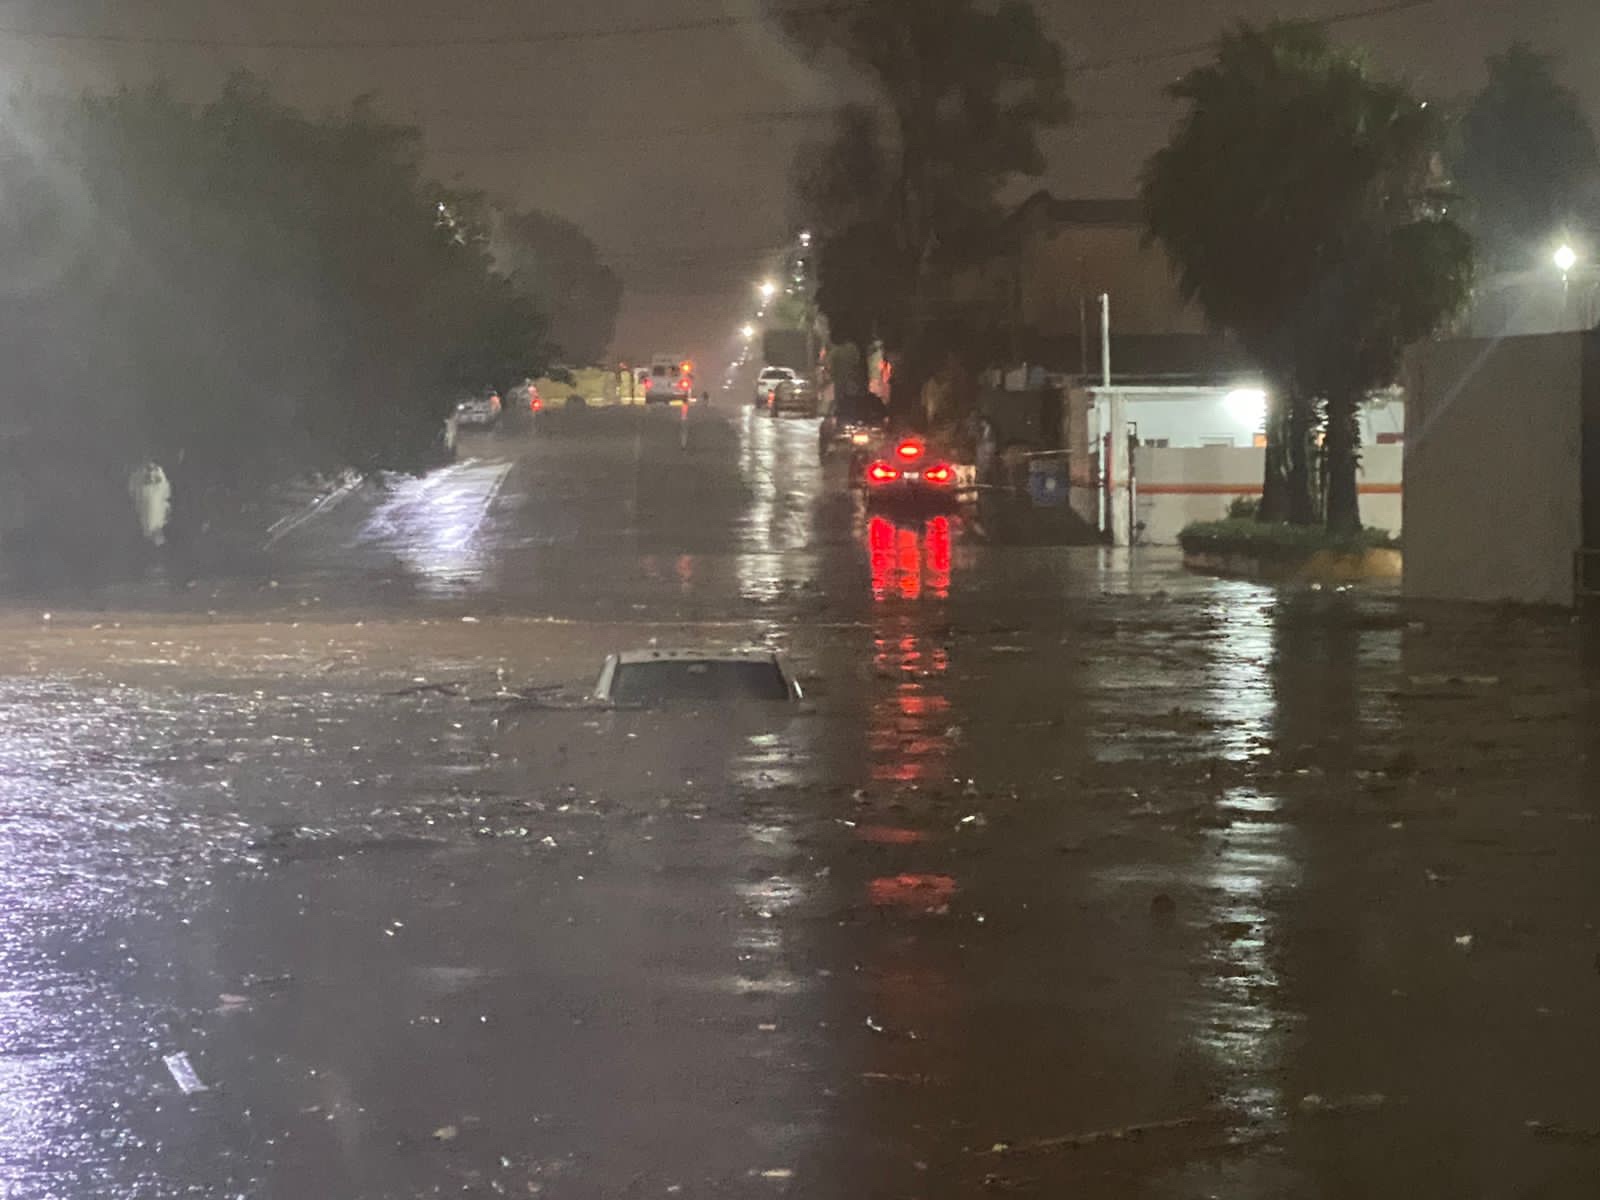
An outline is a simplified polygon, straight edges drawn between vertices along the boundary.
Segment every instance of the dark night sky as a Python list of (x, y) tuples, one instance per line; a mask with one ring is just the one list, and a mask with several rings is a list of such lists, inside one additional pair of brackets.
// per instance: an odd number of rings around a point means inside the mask
[[(773, 33), (757, 25), (549, 44), (513, 41), (517, 36), (759, 14), (763, 0), (25, 0), (0, 3), (0, 67), (12, 81), (75, 87), (168, 77), (200, 96), (240, 65), (267, 77), (285, 99), (314, 110), (342, 104), (359, 92), (376, 92), (383, 110), (423, 126), (435, 170), (516, 203), (544, 207), (575, 219), (590, 231), (630, 284), (618, 349), (631, 354), (678, 348), (711, 354), (741, 315), (763, 256), (786, 232), (788, 164), (798, 142), (819, 123), (793, 111), (823, 107), (841, 96), (841, 84), (806, 67)], [(1320, 16), (1379, 4), (1369, 0), (1037, 0), (1075, 64), (1104, 64), (1074, 74), (1080, 121), (1051, 139), (1048, 185), (1063, 195), (1127, 195), (1139, 164), (1168, 128), (1160, 87), (1200, 57), (1162, 57), (1161, 52), (1206, 41), (1228, 20)], [(1445, 99), (1478, 86), (1484, 55), (1521, 36), (1562, 55), (1564, 73), (1600, 125), (1600, 0), (1436, 0), (1415, 9), (1339, 24), (1337, 36), (1368, 47), (1382, 67), (1409, 76), (1420, 91)], [(295, 47), (253, 48), (221, 44), (160, 45), (139, 38), (191, 39), (197, 43), (295, 41)], [(18, 37), (19, 31), (97, 35), (89, 40)], [(476, 40), (473, 44), (414, 46), (442, 39)], [(356, 48), (303, 44), (355, 41)]]

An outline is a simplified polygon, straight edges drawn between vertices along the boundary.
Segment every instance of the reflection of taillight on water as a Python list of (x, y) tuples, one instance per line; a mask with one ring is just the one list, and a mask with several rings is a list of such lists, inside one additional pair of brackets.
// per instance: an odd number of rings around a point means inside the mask
[(873, 595), (878, 602), (888, 599), (892, 593), (906, 600), (916, 600), (926, 594), (939, 599), (948, 598), (952, 571), (952, 526), (949, 517), (940, 516), (928, 521), (924, 527), (899, 527), (889, 519), (881, 516), (870, 519), (868, 526), (868, 542)]
[(874, 599), (884, 600), (894, 569), (893, 551), (894, 547), (894, 525), (884, 517), (875, 517), (870, 521), (868, 531), (869, 553)]
[(951, 574), (951, 548), (950, 523), (947, 517), (939, 516), (928, 523), (925, 535), (926, 556), (930, 575), (929, 584), (933, 592), (940, 597), (948, 596)]
[(903, 528), (898, 531), (898, 546), (899, 590), (902, 597), (909, 600), (916, 600), (921, 594), (922, 582), (918, 536), (914, 529)]
[(923, 472), (922, 477), (925, 482), (939, 486), (947, 486), (954, 482), (954, 469), (948, 464), (940, 463), (929, 467)]
[(866, 477), (869, 483), (877, 485), (882, 485), (894, 482), (901, 478), (901, 471), (887, 462), (876, 461), (867, 466)]
[(868, 885), (868, 901), (874, 908), (900, 910), (912, 915), (942, 915), (947, 913), (957, 890), (955, 879), (947, 874), (908, 874), (875, 878)]

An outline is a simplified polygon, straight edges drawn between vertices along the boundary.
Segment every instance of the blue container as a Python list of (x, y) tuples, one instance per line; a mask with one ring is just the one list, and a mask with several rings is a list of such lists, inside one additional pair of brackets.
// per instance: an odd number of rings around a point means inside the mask
[(1061, 507), (1068, 502), (1069, 480), (1067, 463), (1061, 459), (1036, 459), (1029, 462), (1028, 489), (1032, 506), (1046, 508)]

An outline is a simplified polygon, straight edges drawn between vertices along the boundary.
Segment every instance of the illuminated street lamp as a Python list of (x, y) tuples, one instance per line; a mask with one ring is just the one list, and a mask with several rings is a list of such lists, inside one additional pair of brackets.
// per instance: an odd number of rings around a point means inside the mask
[(750, 340), (755, 336), (756, 330), (753, 324), (747, 323), (740, 328), (741, 335), (746, 341)]
[(1553, 260), (1557, 268), (1565, 275), (1570, 274), (1578, 262), (1578, 255), (1575, 249), (1569, 244), (1564, 243), (1554, 252)]
[(759, 292), (764, 300), (769, 301), (773, 299), (777, 293), (778, 289), (778, 285), (772, 280), (766, 280), (759, 285)]

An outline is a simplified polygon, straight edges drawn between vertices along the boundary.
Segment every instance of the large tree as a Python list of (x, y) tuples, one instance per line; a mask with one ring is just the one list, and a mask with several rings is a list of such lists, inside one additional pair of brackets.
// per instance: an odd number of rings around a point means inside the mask
[(460, 390), (537, 372), (549, 361), (543, 321), (528, 297), (492, 268), (479, 198), (437, 186), (422, 175), (417, 131), (383, 122), (363, 102), (329, 119), (312, 119), (277, 104), (259, 82), (241, 75), (208, 105), (184, 103), (160, 88), (79, 99), (27, 97), (14, 104), (0, 132), (4, 195), (15, 203), (0, 221), (0, 265), (13, 288), (1, 297), (0, 343), (14, 379), (28, 379), (24, 414), (43, 490), (64, 477), (78, 490), (122, 498), (130, 465), (150, 456), (173, 478), (176, 526), (198, 523), (221, 493), (238, 493), (309, 466), (415, 466), (425, 461)]
[(1391, 380), (1404, 345), (1430, 331), (1462, 303), (1471, 273), (1471, 245), (1437, 202), (1436, 131), (1430, 110), (1399, 85), (1375, 78), (1358, 56), (1335, 49), (1320, 28), (1283, 23), (1262, 29), (1242, 26), (1220, 39), (1216, 60), (1181, 78), (1168, 92), (1188, 106), (1171, 140), (1146, 166), (1141, 190), (1148, 228), (1177, 266), (1181, 288), (1216, 325), (1236, 335), (1267, 374), (1271, 398), (1262, 518), (1309, 525), (1316, 517), (1311, 487), (1312, 442), (1322, 402), (1328, 403), (1328, 520), (1341, 531), (1360, 523), (1356, 507), (1356, 410), (1368, 390)]
[[(863, 0), (855, 5), (794, 8), (779, 14), (784, 26), (816, 59), (839, 58), (864, 77), (875, 93), (872, 104), (843, 109), (831, 141), (806, 148), (796, 165), (797, 189), (807, 222), (820, 232), (819, 301), (833, 328), (901, 350), (913, 345), (942, 255), (948, 255), (996, 217), (996, 198), (1007, 181), (1043, 172), (1039, 134), (1069, 116), (1062, 51), (1045, 33), (1030, 0), (984, 5), (972, 0)], [(898, 393), (921, 386), (914, 362), (896, 375)]]
[(601, 257), (593, 241), (574, 223), (545, 212), (527, 211), (499, 215), (494, 224), (493, 245), (497, 262), (517, 287), (550, 316), (549, 335), (568, 366), (594, 366), (608, 361), (622, 295), (621, 281)]
[(1600, 227), (1600, 146), (1576, 94), (1556, 78), (1553, 60), (1521, 42), (1488, 59), (1488, 83), (1473, 99), (1461, 120), (1454, 170), (1466, 196), (1485, 260), (1498, 270), (1528, 270), (1543, 259), (1552, 243), (1569, 229)]

